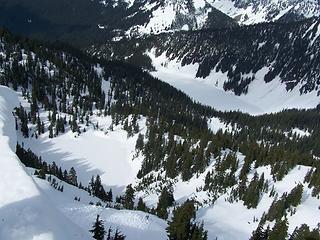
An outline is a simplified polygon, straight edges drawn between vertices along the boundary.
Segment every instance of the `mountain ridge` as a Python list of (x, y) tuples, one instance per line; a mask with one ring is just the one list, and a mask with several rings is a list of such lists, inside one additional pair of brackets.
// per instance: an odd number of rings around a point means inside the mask
[[(304, 107), (299, 104), (298, 98), (305, 100), (305, 107), (317, 107), (319, 100), (319, 69), (319, 55), (320, 27), (318, 18), (313, 18), (292, 23), (264, 23), (248, 26), (243, 26), (230, 29), (211, 29), (185, 32), (167, 33), (142, 38), (117, 41), (104, 44), (100, 46), (93, 46), (88, 49), (89, 53), (100, 58), (122, 60), (142, 67), (152, 72), (156, 76), (187, 92), (197, 99), (198, 95), (191, 94), (192, 87), (188, 88), (188, 85), (210, 87), (212, 91), (212, 98), (217, 90), (229, 92), (241, 100), (257, 102), (257, 108), (260, 102), (262, 108), (266, 108), (268, 99), (272, 102), (277, 98), (280, 106), (288, 100), (292, 104), (284, 104), (283, 108)], [(176, 77), (176, 81), (166, 73), (169, 72)], [(283, 94), (289, 96), (281, 100)], [(297, 102), (292, 102), (293, 98), (297, 98)], [(261, 102), (265, 96), (265, 103)], [(277, 107), (277, 111), (282, 109)]]

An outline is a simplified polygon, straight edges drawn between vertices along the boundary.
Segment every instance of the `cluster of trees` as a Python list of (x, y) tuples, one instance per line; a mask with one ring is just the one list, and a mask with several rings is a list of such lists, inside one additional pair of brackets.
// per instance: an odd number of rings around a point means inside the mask
[(250, 236), (250, 240), (283, 240), (287, 239), (292, 240), (307, 240), (305, 239), (315, 240), (320, 239), (320, 233), (319, 228), (316, 228), (312, 230), (305, 224), (303, 224), (299, 227), (296, 227), (292, 234), (288, 234), (288, 221), (285, 217), (284, 219), (277, 220), (273, 228), (271, 230), (269, 226), (268, 226), (265, 230), (262, 225), (259, 225), (257, 229), (253, 232), (251, 238)]
[(103, 220), (101, 220), (99, 215), (97, 215), (96, 220), (93, 224), (92, 229), (88, 231), (90, 231), (93, 234), (93, 238), (97, 240), (125, 240), (126, 236), (121, 233), (117, 228), (115, 232), (113, 235), (113, 231), (110, 226), (107, 232), (104, 227), (104, 223)]
[(113, 196), (112, 189), (110, 189), (107, 193), (104, 189), (101, 179), (99, 175), (95, 176), (97, 177), (92, 177), (89, 183), (88, 190), (88, 192), (92, 195), (97, 197), (106, 202), (112, 202), (113, 200)]
[(227, 74), (229, 80), (224, 83), (224, 89), (233, 91), (236, 95), (246, 94), (248, 90), (248, 85), (256, 79), (256, 73), (264, 67), (268, 67), (267, 73), (264, 79), (267, 82), (271, 82), (277, 76), (281, 76), (281, 81), (285, 83), (287, 90), (291, 90), (300, 83), (302, 82), (301, 93), (306, 93), (314, 90), (318, 91), (319, 83), (316, 79), (319, 74), (318, 70), (320, 57), (318, 44), (308, 44), (312, 40), (305, 37), (305, 33), (309, 27), (315, 29), (318, 23), (316, 19), (309, 19), (304, 21), (289, 24), (277, 23), (268, 23), (232, 28), (169, 33), (165, 33), (138, 39), (136, 38), (105, 44), (99, 47), (92, 47), (91, 52), (105, 58), (112, 59), (121, 59), (145, 67), (145, 60), (144, 63), (131, 61), (148, 50), (155, 49), (157, 55), (166, 54), (167, 58), (173, 61), (180, 60), (182, 65), (186, 65), (198, 63), (197, 77), (207, 77), (213, 71), (220, 71)]
[(207, 235), (207, 231), (205, 231), (203, 227), (203, 222), (201, 225), (195, 221), (196, 215), (196, 210), (193, 201), (188, 200), (179, 207), (176, 208), (173, 212), (172, 220), (168, 222), (170, 223), (167, 228), (168, 238), (171, 240), (207, 240), (208, 236)]
[(268, 212), (262, 216), (261, 221), (261, 222), (265, 222), (267, 220), (271, 222), (271, 221), (280, 219), (287, 214), (287, 210), (291, 210), (291, 214), (293, 214), (295, 210), (294, 211), (294, 207), (297, 207), (301, 202), (301, 200), (303, 192), (303, 186), (302, 184), (298, 184), (297, 186), (293, 188), (289, 194), (288, 193), (284, 193), (279, 199), (275, 198), (270, 207)]
[[(28, 167), (35, 168), (35, 174), (40, 178), (45, 179), (47, 174), (49, 174), (48, 181), (51, 182), (52, 186), (61, 191), (63, 191), (63, 186), (58, 186), (54, 178), (51, 181), (51, 175), (52, 175), (63, 181), (79, 188), (86, 191), (90, 194), (100, 199), (105, 202), (109, 202), (109, 203), (113, 202), (113, 194), (111, 188), (107, 193), (104, 189), (100, 176), (98, 175), (95, 177), (92, 176), (91, 180), (88, 185), (89, 186), (84, 186), (80, 181), (78, 184), (77, 173), (74, 167), (71, 167), (69, 171), (63, 169), (54, 162), (51, 164), (49, 164), (40, 157), (33, 153), (30, 149), (26, 150), (17, 142), (16, 149), (16, 153), (20, 160), (24, 165)], [(135, 199), (132, 197), (131, 202)]]
[(170, 207), (174, 205), (174, 197), (171, 189), (170, 191), (167, 187), (164, 187), (161, 192), (156, 209), (155, 209), (157, 216), (161, 218), (166, 219), (168, 218), (168, 207)]
[[(120, 196), (116, 198), (116, 203), (120, 204), (121, 207), (131, 210), (135, 209), (134, 201), (135, 199), (135, 190), (130, 183), (126, 188), (125, 193), (123, 196)], [(147, 209), (146, 208), (146, 206), (142, 199), (140, 199), (139, 202), (138, 207), (140, 208), (139, 210)]]
[(308, 183), (309, 183), (309, 188), (312, 188), (313, 186), (312, 195), (312, 196), (320, 198), (320, 168), (318, 167), (314, 169), (312, 169), (306, 174), (305, 178), (305, 182)]
[(39, 157), (35, 154), (29, 149), (25, 151), (24, 147), (17, 143), (16, 148), (16, 153), (20, 160), (25, 166), (33, 168), (38, 169), (37, 173), (39, 177), (44, 179), (46, 174), (54, 175), (55, 176), (61, 180), (78, 187), (83, 188), (82, 182), (78, 183), (77, 177), (77, 173), (73, 166), (72, 166), (68, 172), (65, 168), (64, 170), (54, 162), (51, 163), (53, 164), (48, 164), (46, 161), (42, 160), (41, 156)]

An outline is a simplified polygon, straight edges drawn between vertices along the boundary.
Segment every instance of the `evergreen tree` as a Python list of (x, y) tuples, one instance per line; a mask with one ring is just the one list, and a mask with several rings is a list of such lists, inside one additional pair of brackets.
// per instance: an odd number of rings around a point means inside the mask
[(167, 187), (164, 187), (162, 190), (160, 195), (159, 198), (156, 210), (157, 216), (161, 218), (165, 219), (168, 217), (167, 208), (173, 205), (174, 201), (174, 198), (172, 193), (168, 191)]
[(291, 235), (289, 239), (290, 240), (316, 240), (320, 239), (320, 232), (319, 228), (317, 228), (312, 231), (310, 231), (310, 229), (308, 225), (304, 224), (303, 223), (300, 227), (296, 227), (292, 234)]
[(106, 201), (108, 202), (112, 202), (113, 200), (113, 195), (111, 187), (110, 189), (107, 193)]
[(207, 232), (203, 229), (203, 225), (201, 223), (200, 225), (195, 222), (196, 212), (193, 201), (188, 200), (184, 204), (173, 211), (173, 215), (172, 219), (169, 223), (169, 225), (167, 228), (168, 238), (171, 240), (191, 240), (195, 239), (200, 240), (207, 240)]
[(94, 180), (93, 176), (89, 184), (91, 189), (91, 194), (101, 199), (101, 200), (106, 201), (107, 199), (107, 195), (105, 191), (103, 186), (102, 185), (101, 179), (99, 175), (98, 174)]
[(142, 198), (140, 197), (138, 201), (137, 208), (137, 210), (146, 212), (147, 211), (147, 207)]
[(93, 234), (93, 238), (99, 240), (104, 240), (104, 237), (106, 233), (106, 230), (105, 232), (103, 221), (99, 219), (99, 215), (97, 215), (96, 221), (94, 223), (91, 230), (89, 231)]
[(274, 226), (269, 235), (268, 240), (285, 240), (287, 236), (288, 232), (288, 222), (286, 218), (283, 220), (277, 220)]
[(134, 194), (135, 192), (131, 184), (129, 184), (126, 188), (126, 190), (124, 198), (124, 203), (123, 203), (125, 208), (128, 209), (133, 209), (134, 207)]
[(251, 238), (250, 236), (250, 240), (266, 240), (268, 239), (268, 235), (269, 229), (268, 227), (264, 232), (263, 225), (261, 224), (259, 224), (256, 230), (253, 232)]
[(144, 142), (144, 136), (141, 134), (139, 134), (137, 139), (135, 148), (139, 151), (142, 151), (143, 150)]
[(77, 178), (77, 174), (75, 169), (72, 167), (71, 168), (69, 171), (68, 176), (68, 182), (73, 185), (76, 186), (78, 186)]
[(126, 236), (123, 234), (122, 234), (117, 228), (115, 233), (113, 236), (112, 233), (113, 232), (111, 228), (108, 229), (107, 240), (125, 240)]

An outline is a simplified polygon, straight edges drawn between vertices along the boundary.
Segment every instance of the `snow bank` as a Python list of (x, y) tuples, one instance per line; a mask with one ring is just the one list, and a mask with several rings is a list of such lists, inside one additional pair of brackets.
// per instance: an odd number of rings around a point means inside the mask
[[(95, 203), (99, 201), (96, 197), (89, 196), (88, 192), (58, 180), (57, 183), (64, 186), (64, 191), (62, 193), (51, 186), (48, 181), (33, 177), (39, 187), (46, 195), (55, 200), (53, 205), (73, 222), (84, 230), (86, 231), (92, 228), (92, 225), (98, 213), (104, 223), (105, 229), (109, 229), (110, 226), (114, 231), (118, 229), (125, 235), (127, 240), (140, 240), (144, 239), (163, 240), (167, 239), (165, 229), (167, 226), (167, 222), (157, 217), (144, 212), (127, 210), (118, 210), (101, 206), (89, 205), (89, 202)], [(80, 201), (74, 201), (75, 197), (80, 198)]]
[(18, 105), (18, 99), (16, 94), (6, 87), (0, 86), (0, 160), (1, 164), (0, 173), (0, 229), (0, 239), (9, 240), (63, 240), (73, 240), (89, 239), (89, 236), (63, 216), (60, 212), (53, 208), (48, 198), (42, 194), (31, 177), (26, 172), (24, 167), (20, 164), (19, 160), (15, 154), (16, 135), (15, 130), (15, 122), (12, 113), (13, 108)]

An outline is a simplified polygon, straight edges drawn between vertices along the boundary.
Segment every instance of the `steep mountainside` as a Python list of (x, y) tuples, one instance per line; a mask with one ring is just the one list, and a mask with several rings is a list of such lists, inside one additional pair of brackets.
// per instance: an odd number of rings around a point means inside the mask
[[(84, 240), (89, 238), (89, 234), (74, 224), (65, 216), (59, 212), (57, 208), (53, 207), (53, 202), (38, 187), (26, 171), (15, 154), (15, 147), (17, 139), (15, 128), (14, 119), (12, 112), (13, 108), (19, 105), (18, 98), (15, 92), (5, 87), (0, 86), (0, 123), (1, 167), (0, 172), (1, 176), (0, 187), (1, 194), (0, 199), (0, 213), (1, 217), (0, 238), (8, 240), (37, 239), (50, 240), (57, 239)], [(68, 229), (63, 227), (68, 225)]]
[(0, 7), (2, 11), (0, 18), (0, 26), (6, 27), (17, 33), (52, 41), (58, 40), (65, 41), (78, 46), (86, 46), (96, 43), (102, 43), (111, 39), (118, 39), (124, 37), (136, 37), (146, 34), (150, 34), (181, 30), (192, 30), (212, 28), (218, 29), (235, 27), (239, 24), (249, 24), (275, 21), (290, 22), (320, 15), (320, 6), (318, 0), (263, 0), (258, 1), (226, 0), (122, 0), (103, 1), (97, 0), (58, 0), (54, 1), (48, 0), (36, 0), (29, 2), (21, 0), (0, 0)]
[[(148, 233), (164, 240), (167, 235), (173, 236), (179, 232), (190, 235), (188, 239), (207, 239), (199, 235), (203, 228), (208, 229), (208, 239), (249, 239), (251, 235), (259, 239), (263, 235), (277, 240), (279, 235), (295, 240), (308, 237), (319, 238), (319, 220), (320, 168), (319, 164), (320, 150), (319, 109), (285, 111), (275, 114), (252, 116), (237, 112), (220, 112), (192, 101), (186, 94), (155, 78), (145, 71), (128, 64), (114, 61), (110, 62), (93, 58), (69, 47), (48, 45), (16, 37), (5, 31), (0, 31), (0, 66), (1, 72), (0, 83), (17, 91), (21, 105), (14, 110), (19, 145), (16, 152), (23, 164), (36, 169), (35, 175), (50, 182), (55, 189), (50, 189), (48, 182), (36, 181), (42, 190), (51, 196), (53, 190), (62, 192), (53, 205), (72, 219), (74, 224), (87, 228), (93, 213), (100, 213), (105, 222), (127, 227), (121, 229), (131, 240)], [(80, 189), (82, 201), (88, 202), (88, 195), (95, 196), (97, 208), (93, 206), (65, 204), (62, 195), (79, 202)], [(117, 212), (104, 206), (120, 209), (139, 210), (149, 213)], [(65, 187), (69, 195), (64, 195), (64, 188), (59, 185), (60, 181), (69, 183), (73, 188)], [(152, 214), (169, 221), (167, 225)]]
[(264, 22), (279, 21), (293, 21), (300, 20), (304, 18), (308, 18), (320, 15), (320, 4), (319, 0), (212, 0), (212, 5), (229, 16), (235, 19), (242, 24), (250, 24)]
[(104, 42), (109, 39), (127, 36), (134, 36), (171, 30), (190, 29), (200, 28), (204, 26), (219, 28), (236, 26), (236, 22), (231, 18), (210, 6), (203, 1), (200, 6), (196, 6), (192, 1), (163, 1), (145, 0), (131, 1), (117, 0), (113, 1), (69, 0), (59, 0), (55, 1), (47, 0), (37, 0), (29, 2), (21, 0), (0, 0), (0, 7), (2, 11), (0, 18), (0, 26), (6, 27), (18, 34), (28, 35), (49, 41), (66, 41), (73, 45), (82, 46), (87, 46), (93, 43)]
[[(253, 105), (258, 108), (268, 108), (268, 111), (278, 111), (282, 108), (307, 107), (314, 107), (319, 103), (320, 47), (320, 20), (316, 18), (294, 23), (267, 23), (221, 30), (206, 30), (163, 34), (139, 39), (124, 40), (105, 44), (99, 47), (93, 47), (88, 50), (90, 54), (108, 59), (121, 59), (143, 67), (152, 71), (157, 70), (156, 76), (185, 91), (197, 100), (202, 101), (197, 97), (202, 93), (193, 93), (193, 87), (184, 86), (187, 80), (189, 86), (199, 87), (205, 83), (212, 92), (212, 99), (218, 90), (230, 91), (240, 97), (238, 101), (243, 101)], [(201, 101), (215, 107), (215, 103)]]

